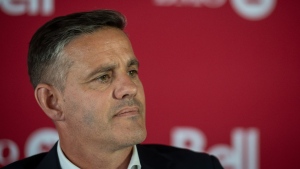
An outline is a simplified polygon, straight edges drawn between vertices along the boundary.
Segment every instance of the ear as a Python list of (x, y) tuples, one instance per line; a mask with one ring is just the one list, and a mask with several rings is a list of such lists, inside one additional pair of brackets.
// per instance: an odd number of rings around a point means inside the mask
[(64, 116), (63, 112), (61, 108), (61, 101), (62, 99), (61, 92), (53, 86), (46, 84), (38, 84), (36, 88), (35, 89), (35, 97), (39, 105), (49, 118), (50, 118), (54, 121), (60, 121), (64, 120)]

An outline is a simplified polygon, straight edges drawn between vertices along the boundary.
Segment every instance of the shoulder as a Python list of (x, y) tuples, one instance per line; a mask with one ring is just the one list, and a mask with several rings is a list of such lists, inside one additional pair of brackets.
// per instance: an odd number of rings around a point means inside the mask
[(205, 168), (209, 168), (222, 169), (222, 167), (218, 159), (215, 157), (206, 153), (195, 152), (187, 149), (180, 148), (169, 146), (157, 144), (146, 144), (144, 145), (138, 145), (138, 149), (142, 151), (150, 151), (154, 153), (158, 154), (173, 162), (174, 165), (176, 165), (176, 168)]
[(47, 153), (42, 153), (40, 154), (39, 154), (26, 158), (23, 159), (10, 164), (2, 168), (5, 169), (33, 169), (37, 167), (39, 163), (40, 163)]

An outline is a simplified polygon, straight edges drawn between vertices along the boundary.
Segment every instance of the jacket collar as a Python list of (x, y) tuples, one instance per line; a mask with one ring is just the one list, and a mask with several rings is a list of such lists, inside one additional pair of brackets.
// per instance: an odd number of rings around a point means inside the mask
[(58, 157), (57, 152), (57, 142), (52, 148), (46, 155), (44, 158), (40, 163), (37, 168), (38, 169), (61, 169), (61, 168)]
[(168, 158), (151, 149), (146, 147), (146, 146), (141, 145), (137, 145), (137, 148), (139, 157), (142, 167), (142, 169), (166, 169), (170, 168), (171, 164), (171, 160)]

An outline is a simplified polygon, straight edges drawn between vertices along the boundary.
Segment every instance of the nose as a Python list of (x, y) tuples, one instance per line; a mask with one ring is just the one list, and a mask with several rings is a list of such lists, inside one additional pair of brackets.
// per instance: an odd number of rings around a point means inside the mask
[(130, 77), (127, 74), (120, 77), (115, 81), (115, 89), (113, 94), (116, 99), (126, 99), (124, 98), (132, 99), (137, 93), (137, 86)]

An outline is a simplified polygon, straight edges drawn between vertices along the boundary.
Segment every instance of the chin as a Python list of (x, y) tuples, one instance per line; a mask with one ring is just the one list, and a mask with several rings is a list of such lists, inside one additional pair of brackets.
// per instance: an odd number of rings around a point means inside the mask
[(146, 129), (142, 131), (141, 130), (141, 134), (140, 132), (138, 139), (137, 137), (137, 142), (134, 144), (140, 144), (141, 143), (146, 139), (147, 133)]
[(136, 132), (130, 134), (126, 134), (125, 140), (121, 141), (123, 142), (123, 146), (124, 148), (134, 146), (134, 145), (142, 143), (146, 138), (147, 134), (147, 133), (146, 129), (142, 129), (138, 131), (134, 131)]

